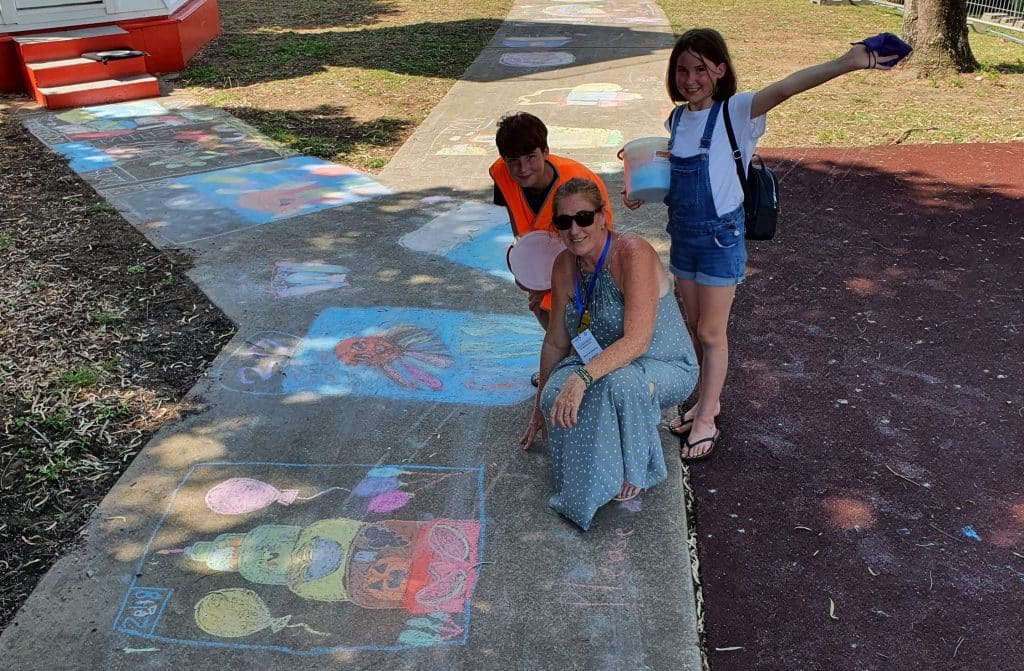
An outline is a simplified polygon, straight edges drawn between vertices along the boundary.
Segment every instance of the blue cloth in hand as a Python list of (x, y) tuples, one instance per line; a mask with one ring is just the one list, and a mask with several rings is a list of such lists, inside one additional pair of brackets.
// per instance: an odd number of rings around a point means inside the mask
[(880, 57), (885, 57), (895, 55), (899, 57), (894, 60), (884, 63), (884, 67), (892, 67), (902, 60), (912, 52), (912, 47), (903, 41), (897, 36), (891, 33), (881, 33), (852, 44), (864, 44), (869, 52), (874, 52)]

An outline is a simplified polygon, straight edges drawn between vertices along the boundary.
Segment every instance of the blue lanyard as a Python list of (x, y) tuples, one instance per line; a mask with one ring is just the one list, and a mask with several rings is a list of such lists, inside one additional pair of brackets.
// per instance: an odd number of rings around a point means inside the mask
[(606, 233), (606, 240), (599, 260), (595, 267), (594, 271), (587, 290), (585, 303), (580, 297), (579, 274), (574, 275), (574, 285), (575, 301), (581, 321), (586, 306), (588, 306), (595, 286), (597, 278), (603, 266), (610, 243), (611, 236), (610, 231)]

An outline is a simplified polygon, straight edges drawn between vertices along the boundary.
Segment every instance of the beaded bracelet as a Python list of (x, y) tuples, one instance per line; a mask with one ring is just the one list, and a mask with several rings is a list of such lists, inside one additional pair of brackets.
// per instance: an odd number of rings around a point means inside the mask
[(585, 388), (589, 388), (593, 384), (594, 380), (590, 373), (586, 369), (585, 367), (581, 366), (575, 369), (575, 373), (583, 380), (585, 384)]

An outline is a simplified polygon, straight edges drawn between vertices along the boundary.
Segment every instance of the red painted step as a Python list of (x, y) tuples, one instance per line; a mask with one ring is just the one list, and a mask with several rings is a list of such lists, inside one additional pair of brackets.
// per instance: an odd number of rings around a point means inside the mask
[(135, 75), (122, 78), (88, 82), (63, 86), (40, 88), (33, 91), (37, 102), (49, 109), (96, 105), (150, 97), (160, 96), (158, 80), (150, 75)]
[(33, 88), (47, 88), (92, 81), (119, 79), (133, 75), (146, 74), (145, 58), (140, 56), (132, 58), (111, 60), (105, 64), (91, 59), (83, 58), (76, 58), (26, 63), (29, 86)]
[(79, 57), (84, 52), (124, 48), (135, 48), (133, 42), (136, 38), (126, 30), (114, 25), (90, 28), (12, 36), (25, 63)]

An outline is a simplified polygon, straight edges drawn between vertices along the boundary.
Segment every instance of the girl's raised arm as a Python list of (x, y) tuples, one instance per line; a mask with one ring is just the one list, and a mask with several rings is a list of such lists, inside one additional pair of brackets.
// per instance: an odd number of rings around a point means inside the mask
[(762, 115), (789, 98), (854, 70), (875, 68), (884, 70), (891, 69), (888, 63), (900, 60), (900, 56), (896, 55), (881, 57), (875, 52), (869, 52), (865, 45), (858, 43), (843, 55), (835, 59), (797, 71), (757, 92), (752, 101), (750, 116), (754, 118)]

